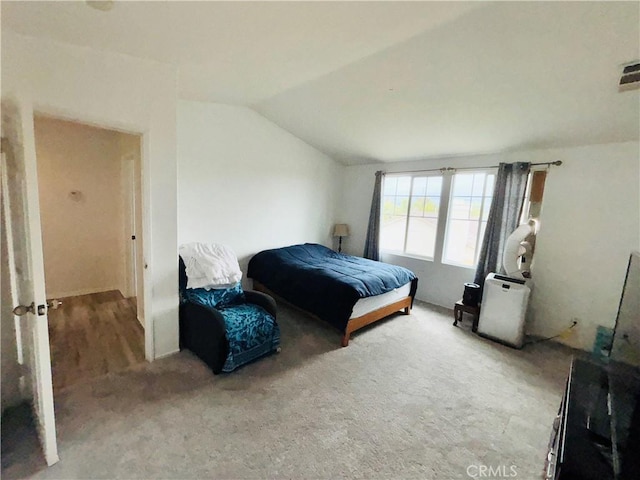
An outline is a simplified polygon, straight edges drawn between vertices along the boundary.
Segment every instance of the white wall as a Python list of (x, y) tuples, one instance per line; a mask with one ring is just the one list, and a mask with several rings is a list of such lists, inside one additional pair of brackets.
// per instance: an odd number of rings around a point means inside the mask
[(248, 108), (198, 102), (180, 101), (178, 107), (178, 193), (179, 243), (201, 241), (227, 244), (234, 249), (246, 275), (246, 266), (251, 256), (264, 249), (306, 242), (315, 242), (330, 246), (332, 241), (331, 233), (340, 189), (340, 176), (345, 169), (334, 161)]
[(542, 229), (538, 235), (532, 273), (536, 282), (531, 304), (532, 331), (544, 336), (554, 335), (574, 318), (579, 320), (579, 329), (565, 341), (574, 347), (591, 349), (597, 326), (614, 327), (630, 252), (640, 246), (640, 148), (638, 143), (622, 143), (552, 151), (554, 155), (565, 163), (552, 171), (546, 180), (542, 216)]
[(148, 360), (178, 351), (178, 304), (176, 252), (177, 248), (176, 171), (176, 73), (174, 68), (160, 63), (17, 35), (2, 31), (2, 95), (13, 96), (42, 113), (129, 132), (142, 134), (143, 164), (143, 208), (146, 215), (144, 237), (145, 262), (149, 266), (145, 272), (145, 291), (146, 323), (154, 325), (150, 331), (147, 327), (145, 340)]
[(121, 173), (119, 139), (122, 133), (47, 117), (37, 116), (35, 120), (35, 133), (47, 298), (56, 298), (112, 290), (126, 291), (125, 248), (124, 211), (122, 201), (124, 195)]
[[(557, 334), (570, 324), (572, 318), (579, 318), (580, 325), (566, 342), (577, 347), (590, 350), (597, 325), (613, 326), (629, 253), (640, 244), (639, 143), (632, 142), (572, 148), (435, 159), (419, 161), (346, 167), (343, 185), (344, 192), (340, 220), (350, 224), (352, 234), (344, 246), (348, 253), (361, 255), (364, 247), (375, 171), (397, 172), (442, 167), (489, 166), (504, 162), (527, 161), (535, 162), (564, 161), (562, 166), (552, 168), (546, 182), (541, 221), (541, 230), (537, 238), (533, 269), (535, 288), (530, 304), (529, 332), (547, 337)], [(383, 255), (383, 260), (412, 269), (420, 277), (417, 298), (450, 308), (462, 295), (464, 282), (473, 280), (474, 270), (433, 262), (393, 255)]]

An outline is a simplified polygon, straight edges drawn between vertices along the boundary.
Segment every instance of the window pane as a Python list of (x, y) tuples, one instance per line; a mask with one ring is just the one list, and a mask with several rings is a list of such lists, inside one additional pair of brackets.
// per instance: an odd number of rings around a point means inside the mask
[(395, 197), (393, 196), (385, 196), (384, 198), (383, 196), (382, 214), (383, 216), (387, 215), (391, 215), (394, 213), (395, 207)]
[(483, 196), (484, 194), (484, 187), (485, 179), (486, 175), (484, 173), (474, 174), (472, 194), (474, 196)]
[(440, 202), (440, 197), (427, 197), (425, 203), (424, 208), (424, 212), (425, 216), (431, 217), (433, 218), (437, 218), (439, 210)]
[(441, 192), (443, 180), (441, 176), (397, 176), (385, 178), (384, 194), (383, 199), (380, 243), (383, 250), (400, 252), (432, 258), (434, 254)]
[(490, 196), (493, 194), (495, 175), (490, 173), (487, 177), (487, 181), (485, 193)]
[(410, 193), (411, 183), (411, 177), (398, 177), (397, 190), (396, 194), (399, 195), (407, 195), (407, 197)]
[(476, 264), (479, 247), (482, 243), (482, 239), (492, 200), (495, 174), (482, 172), (455, 174), (447, 221), (447, 226), (443, 257), (443, 261), (472, 267)]
[(473, 174), (455, 174), (454, 181), (453, 196), (471, 196), (472, 192)]
[(409, 222), (409, 226), (406, 249), (406, 253), (429, 257), (434, 257), (435, 245), (437, 226), (437, 219), (433, 218), (410, 217)]
[(485, 197), (484, 205), (482, 215), (482, 220), (485, 221), (488, 219), (490, 209), (492, 201), (492, 197)]
[(381, 248), (386, 250), (403, 251), (404, 245), (404, 239), (406, 227), (406, 216), (397, 216), (393, 215), (391, 216), (383, 217), (381, 224), (381, 234), (380, 236)]
[(442, 177), (429, 177), (428, 182), (426, 194), (429, 196), (435, 196), (440, 197), (441, 193), (442, 185)]
[(384, 180), (384, 187), (383, 191), (384, 195), (394, 195), (396, 191), (397, 183), (397, 177), (386, 177)]
[(423, 216), (424, 207), (425, 199), (424, 197), (419, 197), (417, 198), (413, 197), (411, 204), (410, 215), (413, 216)]
[(416, 177), (413, 181), (413, 185), (412, 196), (423, 196), (426, 194), (427, 182), (427, 178), (425, 177)]
[(450, 218), (457, 219), (468, 219), (471, 201), (471, 197), (454, 197), (451, 203), (450, 214)]
[(407, 213), (409, 202), (409, 197), (407, 196), (397, 196), (395, 199), (395, 205), (394, 214), (397, 215), (406, 215)]
[(476, 254), (475, 250), (478, 231), (478, 222), (466, 220), (450, 220), (448, 227), (445, 249), (445, 260), (454, 263), (470, 266), (474, 266)]
[(470, 219), (474, 220), (478, 220), (480, 218), (482, 205), (482, 197), (474, 197), (471, 199), (470, 214)]

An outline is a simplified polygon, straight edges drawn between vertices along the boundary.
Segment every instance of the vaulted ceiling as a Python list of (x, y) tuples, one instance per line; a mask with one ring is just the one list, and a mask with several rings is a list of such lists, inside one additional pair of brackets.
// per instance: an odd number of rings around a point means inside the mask
[(302, 139), (346, 164), (414, 159), (450, 155), (638, 140), (640, 129), (640, 90), (619, 91), (617, 85), (622, 65), (640, 58), (640, 2), (117, 2), (107, 13), (89, 8), (84, 2), (2, 2), (2, 30), (146, 58), (177, 66), (180, 98), (249, 106)]

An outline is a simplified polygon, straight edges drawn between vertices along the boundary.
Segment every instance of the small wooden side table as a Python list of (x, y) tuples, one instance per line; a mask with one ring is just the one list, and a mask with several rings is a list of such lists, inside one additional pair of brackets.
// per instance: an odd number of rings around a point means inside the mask
[(463, 304), (462, 300), (460, 300), (455, 303), (454, 310), (454, 319), (453, 326), (457, 326), (458, 322), (462, 321), (463, 317), (463, 313), (467, 313), (473, 316), (472, 331), (477, 333), (477, 330), (480, 312), (480, 305), (474, 307)]

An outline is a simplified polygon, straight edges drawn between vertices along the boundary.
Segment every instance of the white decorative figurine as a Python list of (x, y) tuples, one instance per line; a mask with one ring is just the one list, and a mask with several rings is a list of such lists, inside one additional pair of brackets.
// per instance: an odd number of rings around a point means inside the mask
[(528, 222), (518, 226), (511, 235), (507, 238), (503, 255), (503, 266), (506, 276), (513, 278), (522, 279), (528, 278), (529, 271), (527, 266), (531, 263), (532, 246), (526, 239), (531, 235), (536, 235), (539, 227), (538, 219), (530, 218)]

